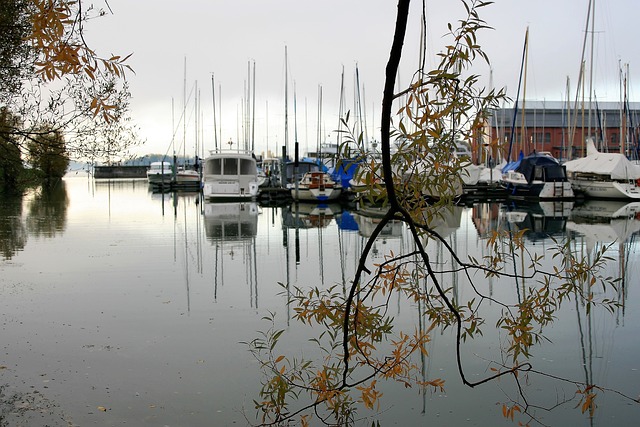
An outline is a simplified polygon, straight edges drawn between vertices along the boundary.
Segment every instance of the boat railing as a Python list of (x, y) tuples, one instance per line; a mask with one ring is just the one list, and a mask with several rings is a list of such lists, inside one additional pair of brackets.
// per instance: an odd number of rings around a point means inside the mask
[(235, 154), (248, 155), (253, 157), (254, 156), (253, 151), (249, 150), (242, 149), (236, 148), (216, 148), (218, 149), (209, 150), (209, 155), (224, 154)]

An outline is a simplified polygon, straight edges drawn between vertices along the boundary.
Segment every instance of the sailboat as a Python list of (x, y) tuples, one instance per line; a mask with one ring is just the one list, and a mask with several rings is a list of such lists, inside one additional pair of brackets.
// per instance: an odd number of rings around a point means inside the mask
[(520, 155), (518, 161), (507, 165), (502, 172), (501, 184), (506, 190), (509, 197), (518, 199), (559, 200), (565, 199), (569, 200), (575, 197), (571, 184), (568, 180), (564, 166), (556, 159), (548, 153), (534, 153), (528, 156)]
[(524, 143), (526, 139), (525, 123), (526, 117), (524, 113), (526, 101), (526, 77), (527, 69), (529, 28), (527, 27), (524, 44), (520, 78), (514, 110), (508, 154), (507, 158), (510, 160), (514, 145), (514, 137), (516, 133), (516, 121), (518, 114), (518, 100), (520, 93), (520, 84), (524, 83), (522, 106), (520, 115), (522, 129), (519, 137), (521, 145), (518, 160), (508, 163), (503, 167), (500, 185), (506, 189), (508, 197), (516, 199), (539, 200), (569, 200), (574, 199), (574, 192), (567, 178), (564, 166), (548, 152), (538, 152), (534, 149), (532, 153), (527, 156), (523, 155)]
[(598, 151), (591, 137), (587, 142), (587, 153), (585, 157), (569, 161), (565, 163), (569, 181), (574, 189), (583, 193), (589, 197), (607, 199), (629, 199), (640, 200), (640, 167), (629, 160), (624, 154), (616, 153), (603, 153)]
[[(175, 182), (176, 188), (180, 189), (199, 190), (201, 186), (201, 176), (199, 170), (198, 158), (199, 126), (199, 114), (200, 106), (199, 101), (197, 81), (195, 82), (195, 100), (194, 104), (195, 118), (195, 162), (192, 167), (185, 163), (177, 168), (175, 175)], [(187, 105), (186, 84), (186, 57), (184, 63), (183, 101), (183, 110), (181, 119), (183, 123), (183, 157), (186, 163), (186, 138), (187, 124), (186, 111)], [(177, 165), (176, 157), (174, 151), (174, 161)]]
[(338, 199), (342, 192), (342, 184), (333, 180), (329, 173), (319, 171), (305, 173), (300, 181), (293, 184), (290, 188), (292, 198), (297, 201), (307, 201), (324, 202)]

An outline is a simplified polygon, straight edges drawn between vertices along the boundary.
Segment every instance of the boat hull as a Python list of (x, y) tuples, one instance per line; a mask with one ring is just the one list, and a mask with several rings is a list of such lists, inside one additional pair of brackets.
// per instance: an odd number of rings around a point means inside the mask
[(341, 193), (341, 189), (335, 188), (318, 189), (298, 188), (299, 189), (291, 188), (291, 195), (294, 200), (307, 201), (316, 201), (321, 202), (335, 200), (339, 198)]
[(525, 200), (533, 199), (542, 200), (572, 200), (576, 197), (570, 182), (534, 182), (530, 184), (503, 180), (501, 184), (505, 189), (509, 198)]
[(206, 180), (203, 185), (203, 196), (208, 199), (225, 200), (249, 200), (257, 198), (259, 187), (257, 181), (248, 182), (243, 185), (239, 180)]
[(592, 198), (607, 199), (627, 199), (640, 200), (640, 187), (637, 186), (635, 182), (629, 182), (605, 181), (573, 179), (570, 178), (570, 182), (575, 190), (585, 194), (585, 196)]

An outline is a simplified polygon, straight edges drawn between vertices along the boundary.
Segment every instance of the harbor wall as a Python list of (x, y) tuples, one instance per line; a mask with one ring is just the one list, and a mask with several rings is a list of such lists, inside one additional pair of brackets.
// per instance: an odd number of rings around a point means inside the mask
[(141, 165), (143, 166), (94, 166), (94, 177), (98, 179), (106, 179), (129, 178), (146, 178), (146, 173), (148, 166)]

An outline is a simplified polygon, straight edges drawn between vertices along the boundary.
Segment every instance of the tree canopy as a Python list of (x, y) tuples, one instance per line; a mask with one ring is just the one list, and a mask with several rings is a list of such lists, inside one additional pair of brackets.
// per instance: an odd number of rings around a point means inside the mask
[(130, 94), (125, 75), (132, 70), (127, 63), (128, 56), (110, 55), (104, 58), (88, 46), (84, 38), (84, 28), (90, 20), (104, 15), (110, 11), (108, 3), (104, 2), (106, 9), (98, 8), (81, 0), (3, 0), (0, 9), (0, 25), (4, 34), (0, 41), (0, 106), (16, 119), (4, 123), (1, 143), (16, 146), (23, 157), (33, 149), (33, 145), (43, 141), (41, 130), (46, 129), (63, 137), (68, 155), (73, 158), (89, 161), (109, 161), (115, 156), (126, 157), (127, 147), (139, 142), (128, 116)]

